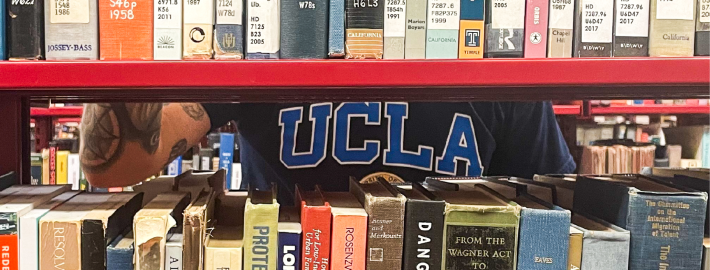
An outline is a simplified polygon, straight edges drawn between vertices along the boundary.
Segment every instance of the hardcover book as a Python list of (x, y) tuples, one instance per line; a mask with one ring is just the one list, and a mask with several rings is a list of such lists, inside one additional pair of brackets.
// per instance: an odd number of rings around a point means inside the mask
[[(219, 169), (225, 170), (225, 180), (227, 178), (226, 187), (232, 187), (231, 181), (233, 172), (232, 165), (234, 161), (234, 147), (230, 147), (235, 144), (234, 143), (235, 138), (233, 133), (220, 133), (220, 145), (224, 146), (219, 148)], [(249, 22), (250, 26), (255, 23)], [(255, 24), (260, 24), (259, 22)], [(252, 30), (249, 31), (252, 33)]]
[[(6, 23), (7, 31), (7, 56), (9, 60), (44, 60), (44, 14), (44, 0), (8, 0), (6, 4), (7, 6), (7, 19)], [(88, 5), (88, 1), (84, 4)], [(64, 10), (69, 10), (69, 7)]]
[(648, 46), (650, 3), (650, 0), (617, 0), (615, 5), (615, 21), (613, 43), (613, 57), (639, 56), (648, 56)]
[(332, 240), (330, 253), (331, 261), (331, 269), (365, 269), (368, 215), (354, 196), (348, 192), (323, 192), (326, 201), (331, 205), (332, 219)]
[(41, 154), (37, 153), (32, 153), (30, 157), (31, 169), (30, 167), (31, 179), (31, 184), (34, 185), (38, 185), (42, 184), (42, 179), (43, 169), (42, 165), (43, 163)]
[(153, 7), (154, 18), (153, 19), (154, 26), (153, 33), (153, 54), (154, 60), (182, 60), (182, 30), (183, 8), (183, 4), (182, 0), (159, 0), (154, 2)]
[(214, 41), (215, 59), (220, 60), (235, 60), (244, 58), (244, 51), (243, 47), (244, 39), (243, 13), (244, 7), (243, 1), (223, 0), (217, 0), (216, 7), (216, 13), (215, 36)]
[(333, 0), (329, 0), (328, 42), (328, 56), (331, 58), (343, 58), (345, 55), (345, 24), (346, 20), (345, 9), (345, 1)]
[(406, 21), (404, 59), (426, 59), (426, 50), (425, 52), (426, 44), (427, 20), (427, 0), (411, 0), (406, 2), (406, 16), (405, 14)]
[(49, 179), (48, 183), (49, 185), (53, 185), (57, 184), (57, 146), (55, 142), (50, 142), (49, 147), (48, 161), (49, 161), (48, 167), (49, 169)]
[(700, 269), (703, 237), (708, 194), (704, 192), (690, 192), (671, 187), (637, 175), (607, 177), (579, 176), (575, 188), (574, 206), (576, 211), (586, 212), (628, 230), (631, 235), (629, 269), (647, 269), (656, 267), (676, 269)]
[(710, 55), (710, 1), (704, 0), (699, 0), (697, 5), (698, 14), (696, 14), (697, 18), (696, 24), (695, 47), (695, 56), (706, 56)]
[(406, 199), (402, 194), (397, 191), (387, 182), (379, 177), (377, 182), (366, 184), (362, 184), (351, 178), (349, 185), (350, 192), (354, 195), (363, 206), (369, 218), (367, 245), (366, 268), (370, 270), (383, 270), (400, 269), (402, 265), (404, 222), (405, 207)]
[(710, 238), (706, 237), (704, 239), (703, 246), (702, 265), (702, 270), (710, 270)]
[(183, 59), (199, 59), (197, 60), (211, 59), (213, 54), (213, 32), (215, 21), (215, 0), (183, 0), (184, 15), (182, 28), (183, 36)]
[(225, 193), (226, 177), (225, 179), (226, 172), (225, 170), (211, 171), (200, 171), (190, 170), (174, 178), (174, 190), (177, 191), (190, 193), (193, 201), (198, 199), (198, 195), (204, 191), (213, 191), (218, 194)]
[(574, 57), (611, 57), (612, 53), (614, 5), (614, 0), (577, 0), (576, 5), (577, 15), (575, 23), (575, 38)]
[[(246, 54), (247, 59), (278, 59), (280, 47), (280, 1), (262, 0), (247, 0), (247, 22), (248, 20), (246, 39)], [(220, 144), (226, 145), (223, 140)]]
[(691, 0), (663, 1), (661, 0), (651, 0), (650, 15), (649, 54), (651, 57), (668, 56), (693, 56), (695, 44), (695, 23), (696, 7), (697, 1)]
[(68, 184), (68, 159), (69, 151), (57, 151), (56, 154), (56, 184), (60, 185), (64, 185)]
[(472, 1), (468, 0), (460, 0), (461, 7), (459, 39), (458, 58), (463, 59), (468, 59), (483, 58), (484, 53), (483, 44), (485, 40), (484, 29), (485, 0), (476, 0)]
[[(581, 258), (581, 267), (577, 269), (598, 269), (621, 270), (629, 269), (630, 232), (626, 230), (580, 212), (575, 211), (572, 215), (571, 219), (573, 226), (576, 230), (582, 231)], [(572, 238), (576, 236), (571, 236), (570, 245), (570, 253), (578, 248), (577, 243)]]
[[(289, 207), (283, 206), (279, 212), (278, 235), (278, 270), (292, 270), (301, 269), (301, 236), (302, 232), (300, 207)], [(314, 245), (309, 241), (309, 249), (312, 254)], [(328, 264), (323, 265), (328, 267)]]
[(550, 0), (527, 0), (526, 7), (525, 33), (524, 58), (546, 58), (547, 46), (548, 25)]
[(71, 152), (68, 156), (68, 168), (67, 173), (68, 177), (67, 181), (70, 186), (72, 190), (79, 190), (80, 174), (81, 174), (80, 159), (79, 154), (71, 154)]
[(245, 269), (277, 269), (278, 245), (278, 227), (279, 205), (277, 201), (277, 193), (276, 186), (272, 186), (270, 190), (260, 191), (251, 188), (246, 202), (244, 213), (244, 251), (244, 262), (243, 264)]
[(444, 221), (445, 202), (417, 183), (413, 182), (410, 190), (400, 189), (400, 192), (407, 197), (405, 216), (405, 224), (403, 254), (403, 269), (420, 269), (425, 268), (431, 270), (441, 270), (442, 246), (443, 241), (442, 236)]
[(100, 60), (153, 60), (153, 0), (98, 0), (99, 10), (99, 34)]
[(43, 149), (41, 153), (42, 155), (42, 179), (41, 184), (44, 185), (49, 185), (50, 173), (50, 166), (49, 160), (50, 162), (49, 152), (50, 154), (49, 149), (45, 148), (46, 149)]
[(184, 246), (182, 250), (182, 269), (187, 270), (195, 270), (202, 269), (204, 258), (204, 252), (203, 248), (207, 234), (207, 228), (212, 227), (211, 223), (214, 222), (214, 208), (216, 193), (211, 191), (202, 191), (195, 197), (195, 201), (186, 208), (184, 212), (183, 233), (183, 238)]
[(134, 255), (135, 270), (159, 270), (163, 269), (166, 256), (165, 244), (168, 236), (171, 232), (179, 232), (182, 228), (183, 212), (190, 202), (190, 194), (182, 192), (172, 192), (158, 195), (136, 214), (133, 220), (134, 246), (135, 250)]
[(175, 270), (183, 270), (183, 234), (175, 233), (170, 235), (165, 245), (166, 253), (165, 251), (166, 257), (165, 255), (164, 269)]
[(486, 11), (486, 49), (485, 58), (492, 58), (509, 57), (516, 58), (523, 58), (523, 53), (525, 18), (525, 8), (526, 0), (487, 0), (490, 7)]
[(555, 185), (547, 183), (533, 181), (533, 180), (514, 177), (504, 177), (502, 178), (494, 178), (494, 179), (506, 181), (517, 185), (521, 185), (525, 186), (524, 191), (528, 194), (547, 202), (549, 202), (554, 205), (558, 205), (557, 187)]
[(243, 247), (243, 228), (240, 226), (217, 226), (212, 232), (205, 245), (205, 269), (212, 270), (228, 269), (229, 270), (241, 270), (243, 261), (242, 259)]
[(383, 55), (384, 10), (384, 2), (376, 0), (346, 0), (346, 6), (345, 11), (347, 15), (346, 18), (345, 57), (349, 59), (351, 58), (360, 59), (381, 59)]
[(573, 209), (574, 191), (576, 182), (574, 178), (566, 177), (560, 177), (539, 175), (535, 175), (533, 179), (536, 182), (540, 182), (555, 185), (556, 189), (557, 199), (557, 204), (552, 201), (546, 201), (552, 203), (566, 209)]
[[(703, 192), (710, 193), (710, 187), (708, 179), (710, 179), (704, 172), (678, 171), (701, 177), (703, 178), (698, 178), (679, 174), (669, 177), (665, 177), (652, 175), (647, 177), (653, 178), (654, 180), (659, 181), (675, 186), (677, 186)], [(705, 228), (705, 234), (708, 235), (710, 234), (710, 214), (710, 203), (706, 209)], [(655, 168), (653, 168), (653, 172), (660, 171)]]
[(107, 248), (107, 252), (106, 261), (107, 265), (106, 270), (130, 270), (134, 269), (133, 260), (134, 249), (134, 245), (133, 234), (131, 229), (128, 230), (115, 239)]
[(459, 36), (460, 18), (461, 8), (459, 0), (431, 0), (427, 5), (427, 14), (428, 16), (426, 30), (426, 59), (458, 59), (459, 45), (458, 40)]
[(582, 248), (583, 238), (583, 232), (574, 225), (571, 225), (569, 233), (569, 243), (568, 258), (567, 269), (570, 270), (581, 269), (582, 257), (582, 252), (583, 246)]
[[(0, 60), (5, 60), (6, 58), (6, 16), (0, 16)], [(6, 10), (5, 3), (5, 1), (0, 1), (0, 10)]]
[(310, 0), (306, 1), (290, 0), (285, 0), (280, 3), (281, 15), (280, 58), (287, 59), (323, 59), (328, 57), (328, 7), (330, 4), (328, 0)]
[(550, 0), (549, 16), (548, 43), (547, 58), (568, 58), (572, 57), (572, 50), (574, 39), (574, 35), (573, 30), (574, 26), (575, 0)]
[(44, 48), (47, 60), (97, 60), (99, 55), (98, 9), (96, 1), (48, 0), (38, 2), (44, 5), (43, 25), (44, 29)]
[(406, 8), (406, 0), (391, 0), (385, 2), (384, 25), (384, 50), (383, 59), (404, 59), (405, 51)]
[(301, 255), (302, 261), (302, 270), (309, 270), (313, 269), (328, 270), (329, 268), (330, 257), (328, 252), (316, 252), (315, 247), (320, 247), (317, 249), (326, 251), (330, 250), (331, 234), (331, 208), (328, 202), (324, 198), (318, 186), (316, 186), (314, 191), (304, 191), (301, 186), (296, 185), (296, 202), (300, 207), (302, 230), (303, 231)]

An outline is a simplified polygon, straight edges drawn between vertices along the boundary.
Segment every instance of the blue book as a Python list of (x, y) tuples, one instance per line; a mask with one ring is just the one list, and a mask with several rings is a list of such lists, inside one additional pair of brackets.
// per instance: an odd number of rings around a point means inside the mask
[[(584, 213), (576, 211), (571, 216), (572, 225), (570, 229), (570, 252), (579, 253), (575, 256), (581, 260), (577, 266), (569, 256), (571, 269), (594, 269), (617, 270), (628, 270), (630, 241), (630, 235), (629, 231)], [(577, 244), (572, 244), (572, 238), (582, 238)]]
[(167, 168), (167, 174), (170, 176), (179, 176), (182, 170), (182, 158), (183, 157), (179, 156), (177, 158), (170, 163), (169, 164)]
[(226, 186), (231, 189), (232, 186), (232, 174), (233, 172), (232, 165), (234, 158), (234, 134), (230, 133), (220, 133), (219, 162), (220, 169), (224, 169), (226, 172), (226, 179), (227, 183)]
[(283, 206), (279, 211), (278, 234), (278, 270), (300, 270), (301, 246), (301, 235), (302, 231), (301, 226), (299, 209), (296, 207), (289, 207)]
[(5, 60), (6, 58), (6, 16), (4, 15), (7, 11), (6, 12), (5, 2), (7, 1), (0, 1), (0, 11), (2, 11), (4, 16), (0, 16), (0, 60)]
[(134, 242), (132, 231), (129, 231), (123, 235), (118, 237), (107, 247), (106, 256), (106, 270), (130, 270), (134, 269), (133, 264)]
[(567, 210), (553, 206), (535, 197), (525, 194), (523, 194), (514, 199), (515, 202), (524, 207), (521, 211), (519, 240), (518, 247), (517, 269), (522, 270), (566, 270), (568, 258), (569, 240), (571, 213)]
[(576, 182), (574, 200), (574, 210), (588, 213), (629, 231), (631, 236), (629, 260), (629, 269), (634, 270), (661, 269), (676, 269), (681, 270), (700, 269), (708, 193), (704, 192), (690, 192), (679, 189), (650, 178), (637, 175), (615, 175), (610, 177), (594, 176), (579, 176)]
[(341, 58), (345, 56), (345, 51), (344, 47), (345, 41), (345, 1), (339, 0), (330, 0), (329, 12), (328, 39), (328, 56), (331, 58)]

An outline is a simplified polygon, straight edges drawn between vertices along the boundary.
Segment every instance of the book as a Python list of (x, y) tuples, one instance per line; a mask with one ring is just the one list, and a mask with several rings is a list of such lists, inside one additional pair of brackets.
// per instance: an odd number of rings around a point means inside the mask
[(49, 154), (50, 153), (48, 148), (44, 148), (46, 149), (42, 149), (41, 155), (42, 155), (42, 178), (41, 184), (44, 185), (49, 185), (50, 174), (49, 163), (50, 159)]
[(568, 257), (567, 269), (570, 270), (577, 269), (581, 269), (582, 257), (583, 232), (576, 227), (571, 225), (570, 230)]
[[(279, 210), (278, 233), (278, 270), (296, 270), (301, 269), (301, 237), (302, 233), (300, 207), (290, 207), (284, 206)], [(309, 249), (312, 254), (314, 245), (309, 242)], [(308, 268), (311, 269), (321, 269), (319, 268)], [(328, 266), (327, 264), (322, 266)]]
[(6, 23), (7, 53), (8, 60), (44, 60), (44, 15), (44, 2), (39, 0), (15, 0), (13, 1), (7, 1), (7, 10), (8, 14)]
[(486, 9), (486, 21), (485, 58), (492, 58), (509, 57), (518, 58), (523, 57), (523, 52), (525, 19), (525, 8), (526, 0), (488, 0), (489, 8)]
[(80, 159), (79, 154), (71, 154), (71, 152), (68, 156), (67, 163), (68, 170), (67, 171), (67, 184), (71, 185), (72, 190), (79, 190), (80, 172), (81, 171), (80, 164)]
[[(278, 245), (278, 226), (279, 204), (277, 201), (277, 193), (276, 186), (272, 186), (270, 190), (260, 191), (251, 188), (246, 202), (244, 213), (244, 253), (244, 262), (243, 264), (245, 269), (277, 269)], [(223, 140), (221, 145), (225, 145)]]
[(664, 266), (675, 269), (700, 269), (704, 228), (704, 220), (707, 204), (707, 193), (684, 191), (638, 175), (608, 177), (579, 176), (575, 187), (574, 210), (591, 214), (629, 231), (631, 235), (631, 245), (629, 263), (629, 269), (646, 269)]
[[(572, 177), (561, 175), (557, 176), (535, 175), (533, 181), (546, 183), (550, 184), (555, 185), (556, 189), (557, 199), (557, 203), (554, 204), (566, 209), (573, 209), (574, 192), (575, 188), (576, 180)], [(550, 203), (555, 203), (552, 201), (546, 201)]]
[(377, 182), (362, 184), (351, 178), (349, 184), (349, 190), (358, 200), (363, 206), (369, 218), (367, 244), (366, 269), (374, 270), (400, 269), (402, 265), (402, 259), (404, 227), (404, 219), (406, 198), (382, 178), (378, 178)]
[(181, 174), (182, 172), (182, 156), (179, 156), (169, 163), (166, 170), (167, 170), (167, 175), (172, 176), (177, 176)]
[(524, 58), (546, 58), (547, 50), (549, 11), (550, 0), (527, 0), (526, 7), (525, 29), (525, 33), (524, 37), (525, 41), (524, 50)]
[(461, 6), (459, 0), (431, 0), (427, 5), (427, 17), (425, 55), (426, 59), (458, 59), (459, 45), (458, 39), (459, 35)]
[(56, 154), (56, 184), (61, 185), (69, 184), (68, 183), (68, 159), (69, 151), (57, 151)]
[(311, 0), (307, 1), (285, 0), (280, 2), (280, 26), (281, 30), (280, 41), (281, 46), (280, 51), (280, 58), (287, 59), (323, 59), (328, 57), (328, 30), (329, 13), (328, 8), (331, 2), (327, 0)]
[(557, 191), (557, 187), (552, 184), (541, 182), (537, 182), (529, 179), (525, 179), (516, 177), (504, 177), (502, 178), (494, 178), (497, 180), (501, 180), (516, 184), (525, 186), (524, 192), (535, 197), (547, 202), (549, 202), (554, 205), (557, 205), (558, 200)]
[(329, 254), (331, 238), (331, 208), (328, 202), (325, 200), (319, 187), (317, 185), (314, 191), (306, 191), (300, 186), (296, 184), (296, 202), (300, 207), (302, 231), (302, 247), (301, 252), (302, 270), (308, 270), (315, 269), (328, 270), (329, 266), (330, 258)]
[(99, 12), (99, 32), (100, 60), (153, 60), (153, 7), (153, 0), (98, 0)]
[(328, 56), (331, 58), (343, 58), (345, 55), (345, 24), (346, 20), (345, 9), (345, 1), (333, 0), (329, 0), (328, 43)]
[(215, 204), (215, 212), (214, 210), (215, 219), (219, 221), (219, 225), (228, 226), (244, 226), (244, 215), (246, 208), (246, 202), (248, 195), (248, 191), (231, 191), (216, 197)]
[(420, 269), (441, 270), (442, 246), (443, 241), (442, 236), (444, 221), (445, 202), (417, 183), (413, 182), (409, 190), (401, 189), (399, 191), (407, 197), (405, 216), (404, 232), (403, 253), (403, 269)]
[(31, 176), (31, 184), (33, 185), (37, 185), (42, 184), (42, 180), (43, 168), (42, 166), (43, 162), (42, 157), (40, 153), (32, 153), (30, 157), (30, 162), (31, 166), (30, 170)]
[(203, 191), (195, 196), (195, 201), (190, 204), (184, 211), (183, 231), (182, 241), (184, 244), (182, 251), (182, 269), (187, 270), (194, 270), (201, 269), (204, 264), (204, 251), (203, 247), (206, 240), (208, 228), (212, 227), (214, 222), (214, 209), (216, 193), (212, 191)]
[(50, 142), (48, 155), (49, 178), (48, 184), (53, 185), (57, 184), (57, 146), (55, 142)]
[(504, 198), (490, 189), (482, 185), (475, 185), (473, 189), (465, 191), (438, 191), (433, 193), (447, 202), (444, 216), (443, 247), (444, 253), (441, 269), (464, 269), (477, 268), (500, 269), (516, 269), (517, 241), (519, 228), (520, 206)]
[(182, 31), (183, 9), (183, 4), (182, 0), (161, 0), (153, 2), (153, 60), (182, 60)]
[(485, 22), (484, 18), (485, 14), (485, 0), (472, 1), (464, 0), (460, 1), (461, 7), (459, 41), (458, 58), (463, 59), (483, 58), (484, 53), (483, 44), (485, 40)]
[(657, 0), (651, 0), (650, 11), (649, 55), (652, 57), (671, 56), (693, 56), (695, 44), (695, 29), (696, 1), (692, 0), (665, 1)]
[(220, 60), (235, 60), (244, 58), (244, 51), (243, 47), (244, 39), (243, 13), (244, 7), (243, 1), (221, 0), (217, 0), (216, 9), (215, 35), (214, 40), (215, 59)]
[(80, 192), (74, 191), (69, 191), (59, 195), (44, 203), (35, 207), (25, 214), (19, 217), (19, 229), (18, 233), (19, 243), (19, 250), (22, 250), (19, 254), (19, 261), (24, 262), (18, 265), (20, 270), (35, 270), (39, 269), (39, 220), (50, 211), (65, 202), (71, 199)]
[(219, 169), (222, 169), (226, 171), (225, 177), (227, 180), (226, 186), (231, 188), (232, 164), (234, 160), (234, 134), (230, 133), (220, 133), (220, 143), (221, 147), (219, 149)]
[[(246, 39), (246, 59), (278, 59), (280, 47), (280, 1), (262, 0), (247, 0), (247, 22), (248, 20)], [(220, 144), (226, 145), (223, 140)], [(220, 149), (226, 148), (222, 146)]]
[(215, 0), (183, 0), (184, 15), (182, 28), (183, 36), (183, 59), (211, 59), (213, 55), (213, 32), (215, 21)]
[(705, 236), (703, 243), (702, 265), (702, 270), (710, 270), (710, 238), (706, 237)]
[[(690, 189), (703, 192), (710, 193), (710, 187), (708, 179), (710, 179), (707, 175), (696, 175), (704, 178), (697, 178), (689, 176), (679, 174), (672, 177), (648, 176), (655, 180), (664, 182), (674, 186), (684, 187)], [(710, 201), (707, 207), (706, 206), (705, 231), (705, 235), (710, 235), (710, 215)], [(653, 168), (653, 172), (657, 170), (656, 168)]]
[(168, 192), (172, 191), (175, 182), (175, 178), (170, 176), (163, 175), (146, 181), (140, 183), (140, 184), (133, 186), (133, 191), (143, 193), (143, 201), (140, 205), (145, 205), (152, 200), (159, 194)]
[(210, 237), (207, 239), (205, 247), (205, 269), (210, 270), (219, 270), (223, 269), (236, 270), (241, 270), (243, 261), (242, 257), (243, 249), (243, 228), (240, 226), (217, 226), (212, 232)]
[(225, 192), (225, 170), (211, 171), (200, 171), (190, 170), (176, 177), (174, 183), (174, 190), (177, 191), (190, 193), (193, 201), (197, 200), (199, 195), (204, 191), (214, 191), (218, 195)]
[(406, 0), (392, 0), (384, 3), (384, 31), (383, 40), (384, 42), (383, 59), (404, 59), (405, 55), (405, 41), (406, 19)]
[(409, 0), (411, 1), (406, 1), (405, 14), (406, 23), (404, 47), (404, 59), (426, 59), (426, 53), (425, 49), (426, 47), (427, 17), (427, 1), (423, 0)]
[[(0, 60), (5, 60), (6, 58), (6, 16), (0, 16)], [(6, 10), (5, 3), (5, 1), (0, 1), (0, 10)]]
[(377, 0), (346, 0), (345, 14), (347, 14), (346, 18), (345, 41), (345, 58), (366, 59), (381, 59), (383, 55), (384, 9), (384, 2)]
[(549, 16), (548, 43), (547, 58), (568, 58), (572, 57), (572, 49), (574, 41), (574, 32), (573, 30), (575, 22), (574, 18), (575, 8), (575, 0), (550, 0)]
[(175, 229), (182, 229), (183, 212), (190, 202), (190, 194), (182, 192), (161, 193), (141, 209), (135, 216), (133, 220), (134, 246), (134, 262), (136, 270), (158, 270), (162, 269), (166, 258), (165, 244), (168, 236)]
[[(581, 265), (578, 269), (601, 269), (618, 270), (629, 269), (630, 232), (626, 230), (584, 213), (576, 211), (571, 215), (572, 226), (577, 230), (582, 231), (581, 258)], [(574, 249), (578, 248), (576, 244), (573, 246), (574, 241), (570, 239), (570, 252)]]
[(699, 0), (697, 4), (697, 8), (698, 12), (697, 16), (695, 34), (695, 56), (706, 56), (710, 55), (710, 46), (707, 45), (710, 44), (710, 1), (706, 0)]
[(94, 205), (94, 209), (89, 212), (82, 218), (81, 231), (81, 269), (85, 270), (106, 269), (106, 260), (107, 252), (106, 247), (117, 237), (128, 228), (132, 225), (133, 218), (140, 208), (142, 201), (142, 193), (117, 193), (100, 205)]
[(212, 160), (214, 156), (214, 149), (210, 148), (203, 148), (201, 149), (200, 150), (200, 170), (213, 170), (212, 164)]
[(613, 43), (613, 51), (612, 55), (615, 57), (640, 56), (648, 56), (650, 0), (617, 0), (615, 4), (615, 19)]
[(331, 269), (365, 269), (368, 216), (357, 199), (350, 192), (322, 192), (326, 200), (331, 205), (332, 221), (332, 238), (330, 254), (331, 258)]
[(574, 57), (611, 57), (612, 53), (614, 5), (614, 0), (577, 0), (576, 5), (577, 14), (575, 21), (575, 33), (574, 38), (575, 42), (574, 49)]
[(133, 261), (134, 249), (134, 242), (132, 230), (128, 229), (124, 234), (117, 237), (112, 243), (108, 245), (107, 249), (106, 262), (106, 270), (129, 270), (134, 269)]
[(38, 3), (44, 5), (43, 25), (44, 29), (44, 49), (47, 60), (97, 60), (99, 55), (98, 8), (97, 1), (47, 0)]
[(183, 234), (175, 233), (170, 236), (165, 245), (166, 253), (165, 251), (166, 257), (165, 255), (164, 269), (177, 270), (183, 270), (183, 252), (184, 254), (183, 245)]

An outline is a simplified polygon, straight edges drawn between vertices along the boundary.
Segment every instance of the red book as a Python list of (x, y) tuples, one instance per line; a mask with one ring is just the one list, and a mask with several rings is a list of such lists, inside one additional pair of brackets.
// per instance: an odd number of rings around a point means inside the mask
[(57, 146), (55, 145), (51, 145), (50, 143), (49, 152), (49, 184), (51, 185), (55, 185), (56, 183), (56, 158)]
[(526, 8), (525, 27), (525, 35), (524, 58), (546, 58), (547, 54), (547, 43), (549, 0), (527, 0)]
[(301, 209), (302, 243), (302, 261), (301, 259), (302, 270), (328, 270), (330, 266), (331, 219), (331, 208), (328, 202), (326, 202), (319, 187), (317, 185), (315, 191), (303, 191), (301, 187), (296, 185), (296, 204), (300, 203)]
[(18, 242), (18, 234), (13, 234), (11, 235), (0, 235), (0, 255), (2, 259), (0, 260), (2, 267), (1, 269), (18, 269), (19, 265), (18, 258), (18, 251), (19, 247)]

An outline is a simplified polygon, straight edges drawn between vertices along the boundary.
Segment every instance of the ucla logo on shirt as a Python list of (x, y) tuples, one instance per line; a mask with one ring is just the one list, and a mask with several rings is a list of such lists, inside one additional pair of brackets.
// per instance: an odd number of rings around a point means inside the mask
[[(281, 129), (280, 162), (289, 169), (315, 168), (329, 155), (341, 165), (370, 165), (382, 155), (381, 163), (387, 166), (404, 167), (450, 175), (454, 175), (459, 171), (468, 176), (481, 176), (483, 168), (479, 155), (473, 123), (469, 115), (457, 113), (452, 117), (448, 136), (441, 141), (446, 140), (440, 156), (434, 156), (435, 151), (434, 147), (425, 145), (404, 145), (404, 138), (408, 135), (404, 132), (409, 110), (409, 103), (393, 102), (382, 103), (378, 102), (362, 102), (358, 103), (342, 103), (335, 109), (332, 103), (320, 103), (311, 105), (309, 112), (304, 112), (304, 107), (294, 107), (282, 109), (279, 114), (279, 125)], [(388, 130), (387, 141), (373, 140), (365, 140), (362, 147), (350, 147), (350, 129), (358, 130), (350, 124), (352, 118), (364, 118), (366, 126), (377, 126)], [(303, 123), (305, 117), (310, 120), (312, 128), (309, 151), (296, 152), (297, 130)], [(466, 164), (465, 168), (457, 168), (458, 160)], [(331, 153), (327, 153), (328, 144), (332, 145)], [(329, 133), (333, 134), (332, 141), (328, 141)], [(387, 125), (382, 124), (383, 119), (387, 119)]]

